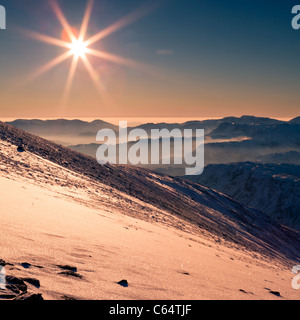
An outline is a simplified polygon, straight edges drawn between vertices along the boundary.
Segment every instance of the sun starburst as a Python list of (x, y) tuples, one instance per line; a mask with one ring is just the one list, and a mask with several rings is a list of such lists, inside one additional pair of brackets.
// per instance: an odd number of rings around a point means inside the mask
[(154, 9), (156, 5), (144, 6), (131, 13), (98, 33), (87, 39), (86, 38), (89, 23), (93, 7), (94, 0), (88, 0), (82, 23), (79, 32), (70, 25), (56, 0), (49, 0), (49, 3), (61, 25), (63, 29), (64, 38), (60, 39), (32, 31), (26, 30), (22, 30), (27, 35), (39, 41), (52, 45), (68, 49), (67, 51), (44, 65), (30, 75), (29, 80), (31, 81), (38, 77), (70, 58), (73, 58), (68, 75), (62, 98), (63, 104), (67, 102), (72, 86), (79, 61), (81, 60), (86, 68), (99, 93), (103, 96), (103, 87), (100, 81), (101, 77), (97, 73), (88, 59), (88, 55), (92, 56), (115, 63), (137, 69), (150, 74), (155, 74), (155, 68), (145, 64), (126, 58), (106, 52), (90, 48), (90, 46), (111, 34), (136, 21)]
[(71, 53), (76, 57), (85, 58), (85, 54), (87, 53), (87, 46), (84, 41), (83, 41), (79, 39), (74, 39), (72, 42), (72, 44), (70, 46)]

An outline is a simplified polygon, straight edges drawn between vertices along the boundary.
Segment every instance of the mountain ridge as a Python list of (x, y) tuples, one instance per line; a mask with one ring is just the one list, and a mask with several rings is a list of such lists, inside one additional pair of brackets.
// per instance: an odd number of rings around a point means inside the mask
[[(77, 119), (72, 120), (62, 119), (49, 120), (29, 119), (18, 119), (6, 123), (26, 131), (35, 134), (52, 134), (56, 133), (67, 134), (72, 134), (80, 132), (89, 133), (95, 136), (98, 130), (105, 128), (109, 129), (118, 130), (117, 126), (103, 120), (86, 121)], [(218, 119), (195, 120), (182, 123), (167, 123), (163, 122), (159, 123), (146, 123), (138, 125), (134, 127), (129, 127), (129, 129), (137, 128), (147, 130), (165, 128), (171, 130), (174, 128), (185, 129), (189, 129), (197, 127), (199, 129), (204, 129), (209, 132), (217, 127), (222, 123), (251, 124), (275, 124), (284, 123), (284, 121), (270, 118), (250, 116), (245, 115), (240, 117), (226, 117)], [(56, 130), (62, 130), (57, 132)]]
[(191, 181), (196, 182), (224, 193), (232, 197), (248, 206), (261, 210), (277, 221), (295, 229), (300, 230), (300, 169), (300, 165), (288, 164), (256, 163), (252, 162), (239, 162), (227, 164), (211, 164), (205, 167), (204, 172), (201, 176), (194, 177), (190, 176), (184, 177)]

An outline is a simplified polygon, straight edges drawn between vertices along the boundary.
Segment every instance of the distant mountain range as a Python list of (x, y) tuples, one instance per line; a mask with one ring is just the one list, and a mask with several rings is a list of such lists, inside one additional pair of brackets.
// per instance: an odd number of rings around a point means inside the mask
[[(118, 130), (118, 127), (102, 120), (97, 120), (90, 122), (79, 120), (68, 120), (64, 119), (50, 120), (36, 120), (38, 119), (28, 120), (19, 119), (7, 123), (13, 126), (28, 132), (41, 136), (48, 135), (48, 136), (59, 135), (82, 135), (95, 137), (98, 131), (104, 128)], [(160, 129), (165, 128), (169, 130), (176, 128), (182, 129), (205, 129), (206, 133), (208, 134), (218, 127), (220, 124), (225, 123), (241, 125), (268, 125), (286, 123), (282, 121), (274, 119), (250, 116), (244, 116), (240, 117), (226, 117), (221, 119), (217, 119), (198, 121), (190, 121), (183, 123), (146, 123), (135, 127), (146, 130), (148, 133), (152, 129)], [(300, 121), (296, 118), (290, 121), (291, 123)], [(134, 128), (132, 127), (128, 129)]]
[[(220, 119), (197, 121), (190, 121), (183, 123), (148, 123), (133, 127), (127, 129), (129, 130), (136, 128), (143, 129), (150, 135), (152, 129), (164, 129), (171, 130), (177, 128), (181, 130), (188, 129), (204, 129), (206, 134), (205, 157), (205, 165), (212, 164), (251, 161), (256, 162), (291, 163), (298, 164), (300, 160), (298, 156), (300, 152), (300, 117), (287, 121), (282, 121), (274, 119), (250, 116), (244, 116), (240, 117), (228, 117)], [(16, 120), (8, 124), (56, 142), (69, 147), (74, 150), (90, 156), (95, 157), (97, 149), (99, 145), (96, 141), (96, 134), (101, 129), (107, 128), (118, 132), (118, 126), (99, 120), (88, 122), (77, 120)], [(170, 166), (155, 165), (146, 167), (148, 168), (176, 176), (184, 174), (183, 170), (183, 166), (175, 165), (171, 162)], [(173, 139), (171, 142), (171, 150), (173, 150)], [(173, 160), (173, 153), (170, 158)]]
[(295, 124), (300, 124), (300, 116), (298, 117), (297, 117), (289, 121), (290, 123)]
[(300, 165), (284, 164), (279, 165), (273, 164), (263, 164), (248, 162), (243, 163), (238, 163), (209, 165), (205, 168), (203, 174), (198, 176), (186, 176), (185, 178), (228, 195), (248, 206), (254, 208), (261, 210), (277, 221), (293, 228), (300, 230)]
[(37, 120), (39, 119), (28, 120), (18, 119), (8, 123), (15, 127), (23, 130), (27, 132), (41, 136), (80, 136), (89, 136), (91, 135), (96, 136), (97, 131), (104, 128), (116, 130), (117, 128), (116, 126), (110, 123), (100, 120), (95, 120), (91, 122), (84, 121), (80, 120), (68, 120), (64, 119), (50, 120)]
[(237, 137), (246, 136), (258, 142), (262, 142), (267, 145), (274, 146), (279, 146), (284, 145), (295, 146), (300, 147), (300, 124), (291, 122), (286, 123), (270, 124), (245, 124), (229, 123), (225, 122), (220, 124), (217, 128), (210, 133), (210, 137), (217, 139), (227, 139)]

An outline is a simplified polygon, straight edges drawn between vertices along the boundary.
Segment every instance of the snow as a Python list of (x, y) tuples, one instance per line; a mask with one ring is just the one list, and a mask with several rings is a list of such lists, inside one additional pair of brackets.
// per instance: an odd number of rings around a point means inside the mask
[(192, 181), (200, 183), (226, 194), (240, 201), (246, 205), (260, 210), (264, 212), (274, 219), (292, 228), (300, 230), (300, 166), (289, 164), (264, 164), (248, 162), (214, 165), (210, 165), (206, 167), (203, 174), (198, 177), (187, 177)]
[[(40, 280), (41, 288), (30, 287), (30, 291), (42, 293), (44, 299), (63, 299), (67, 297), (82, 299), (282, 299), (271, 294), (265, 283), (288, 300), (299, 296), (291, 288), (291, 267), (299, 262), (299, 234), (276, 223), (259, 211), (250, 209), (220, 193), (190, 182), (142, 169), (126, 166), (101, 166), (93, 159), (6, 125), (0, 124), (0, 211), (1, 223), (0, 228), (1, 258), (9, 263), (6, 267), (7, 274), (17, 277), (33, 277)], [(64, 276), (60, 272), (58, 265), (75, 265), (81, 277)], [(121, 287), (116, 283), (125, 278), (129, 284), (128, 288)], [(18, 152), (17, 147), (21, 140), (26, 152)], [(30, 268), (25, 269), (20, 265), (24, 262), (30, 263)]]

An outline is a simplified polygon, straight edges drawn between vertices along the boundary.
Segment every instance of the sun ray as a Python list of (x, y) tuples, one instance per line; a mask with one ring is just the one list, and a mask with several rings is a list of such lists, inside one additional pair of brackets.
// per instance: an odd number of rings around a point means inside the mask
[(69, 51), (68, 51), (64, 53), (55, 58), (41, 67), (33, 73), (28, 77), (28, 81), (32, 81), (43, 74), (52, 69), (70, 57), (72, 53)]
[(94, 0), (89, 0), (83, 19), (79, 35), (78, 40), (83, 41), (86, 35), (87, 30), (91, 14), (94, 2)]
[(86, 53), (97, 57), (106, 60), (122, 65), (127, 66), (145, 73), (156, 76), (159, 75), (159, 71), (155, 68), (152, 66), (142, 63), (138, 62), (134, 60), (118, 56), (110, 53), (97, 50), (89, 48), (86, 48)]
[(70, 48), (70, 43), (64, 41), (53, 37), (42, 34), (39, 33), (34, 31), (23, 29), (19, 29), (22, 33), (34, 39), (48, 44), (53, 45), (60, 47), (66, 48)]
[(56, 0), (49, 0), (49, 3), (55, 14), (61, 24), (63, 28), (67, 33), (71, 41), (74, 41), (76, 38), (67, 20), (58, 4)]
[(95, 71), (88, 58), (84, 58), (86, 59), (82, 59), (87, 70), (103, 102), (105, 107), (108, 107), (112, 105), (112, 101), (108, 95), (107, 94), (99, 78), (99, 76)]
[(67, 51), (47, 63), (31, 74), (27, 81), (31, 81), (35, 79), (53, 68), (72, 56), (73, 57), (68, 74), (61, 100), (63, 107), (68, 100), (74, 80), (79, 60), (82, 60), (97, 90), (100, 94), (105, 106), (112, 106), (112, 100), (108, 95), (106, 89), (103, 85), (99, 76), (88, 59), (87, 55), (91, 55), (114, 63), (130, 67), (151, 75), (161, 76), (159, 71), (151, 66), (143, 63), (106, 52), (88, 48), (88, 46), (138, 20), (156, 8), (158, 3), (150, 2), (152, 3), (143, 6), (98, 33), (87, 40), (85, 40), (94, 3), (94, 0), (87, 0), (87, 5), (83, 17), (79, 32), (70, 25), (56, 0), (48, 0), (52, 9), (63, 28), (63, 36), (65, 32), (67, 41), (41, 34), (37, 32), (21, 29), (20, 30), (27, 35), (39, 41), (49, 44), (68, 49)]
[(100, 81), (99, 80), (99, 76), (95, 71), (90, 62), (86, 57), (85, 59), (83, 59), (84, 64), (88, 72), (96, 87), (99, 91), (100, 92), (104, 91)]
[(79, 59), (79, 56), (75, 56), (74, 54), (73, 58), (68, 76), (64, 91), (62, 99), (62, 104), (64, 107), (66, 103), (67, 103), (71, 89), (75, 75)]
[(143, 6), (132, 12), (115, 23), (103, 30), (93, 36), (86, 41), (86, 45), (89, 46), (94, 43), (123, 28), (139, 20), (150, 13), (152, 11), (157, 7), (157, 4), (148, 4)]

